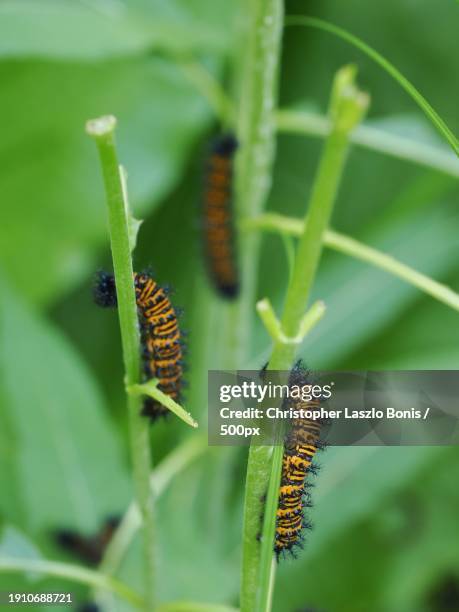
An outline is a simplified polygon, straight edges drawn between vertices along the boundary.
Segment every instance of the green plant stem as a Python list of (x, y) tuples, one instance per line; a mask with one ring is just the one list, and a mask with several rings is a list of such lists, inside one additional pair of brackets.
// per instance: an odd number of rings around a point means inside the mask
[[(354, 87), (355, 69), (347, 67), (338, 72), (334, 83), (331, 100), (330, 113), (333, 127), (325, 145), (314, 184), (308, 209), (309, 220), (299, 241), (291, 280), (288, 287), (281, 323), (282, 333), (288, 338), (297, 337), (304, 319), (304, 313), (321, 254), (323, 238), (329, 221), (347, 154), (349, 134), (362, 118), (368, 104), (368, 98)], [(257, 577), (257, 591), (253, 611), (262, 612), (270, 610), (276, 569), (273, 563), (273, 547), (283, 451), (283, 443), (272, 446), (250, 447), (253, 472), (260, 477), (256, 486), (257, 496), (253, 495), (246, 501), (246, 512), (257, 518), (263, 512), (262, 495), (267, 491), (260, 545), (252, 559), (253, 565), (252, 571)], [(281, 337), (275, 341), (272, 355), (268, 365), (268, 370), (290, 370), (298, 347), (297, 343), (287, 342)], [(252, 534), (257, 533), (257, 527), (252, 524)]]
[[(350, 138), (352, 143), (370, 150), (391, 156), (398, 159), (414, 163), (427, 168), (437, 170), (455, 178), (459, 178), (459, 163), (457, 157), (449, 151), (440, 147), (416, 141), (410, 138), (397, 135), (372, 126), (363, 124), (355, 129)], [(280, 110), (275, 114), (278, 132), (310, 135), (311, 136), (326, 137), (330, 132), (331, 127), (329, 119), (322, 115), (305, 111), (285, 110)]]
[(275, 123), (274, 114), (277, 102), (277, 77), (283, 22), (283, 2), (279, 0), (249, 0), (250, 13), (249, 46), (242, 88), (242, 95), (239, 116), (238, 134), (241, 141), (241, 150), (237, 161), (238, 202), (240, 216), (248, 216), (262, 209), (271, 186), (271, 173), (275, 150)]
[[(323, 246), (323, 238), (328, 226), (346, 158), (350, 130), (338, 127), (338, 118), (326, 142), (313, 188), (309, 207), (308, 220), (298, 246), (294, 268), (284, 307), (282, 319), (282, 326), (285, 333), (289, 336), (294, 336), (298, 331), (298, 327), (306, 307), (308, 297), (317, 269)], [(290, 357), (282, 358), (283, 349), (274, 350), (272, 368), (279, 369), (277, 360), (284, 364)]]
[[(344, 165), (347, 146), (347, 138), (345, 133), (333, 130), (326, 142), (317, 177), (315, 181), (310, 204), (310, 212), (307, 225), (298, 247), (291, 281), (284, 306), (282, 321), (283, 330), (289, 336), (294, 336), (298, 331), (299, 322), (306, 308), (306, 301), (308, 297), (321, 255), (323, 244), (323, 235), (328, 225), (335, 197)], [(274, 362), (272, 368), (279, 369), (275, 360), (279, 359), (284, 363), (290, 359), (278, 355), (279, 351), (275, 351), (273, 358)]]
[[(116, 122), (115, 117), (107, 116), (87, 122), (87, 133), (95, 139), (98, 149), (105, 187), (108, 212), (108, 221), (115, 278), (125, 374), (125, 382), (128, 387), (140, 383), (140, 342), (130, 246), (127, 202), (123, 193), (123, 188), (114, 137)], [(153, 508), (149, 482), (151, 463), (149, 428), (148, 420), (141, 416), (140, 396), (128, 395), (128, 403), (130, 446), (135, 492), (143, 523), (143, 535), (145, 562), (145, 599), (148, 611), (154, 609), (154, 525)]]
[[(274, 114), (277, 104), (277, 83), (284, 10), (283, 0), (251, 0), (247, 4), (249, 13), (248, 20), (247, 44), (241, 88), (241, 98), (237, 124), (238, 138), (241, 144), (240, 150), (236, 160), (236, 194), (237, 214), (239, 219), (256, 215), (263, 210), (271, 185), (272, 168), (275, 154), (275, 123)], [(237, 357), (238, 368), (245, 358), (244, 349), (250, 345), (252, 327), (251, 322), (255, 300), (260, 241), (258, 236), (241, 236), (239, 245), (242, 295), (230, 314), (232, 331), (238, 335), (236, 342), (241, 349)]]
[[(237, 159), (236, 173), (237, 211), (239, 220), (260, 214), (265, 204), (271, 185), (272, 168), (275, 154), (275, 127), (274, 114), (277, 104), (277, 77), (283, 28), (284, 6), (283, 0), (251, 0), (247, 3), (249, 14), (248, 19), (247, 46), (244, 50), (244, 72), (241, 87), (241, 101), (238, 118), (238, 137), (241, 143), (241, 149)], [(245, 491), (240, 602), (241, 612), (255, 612), (258, 588), (259, 544), (255, 536), (259, 527), (259, 518), (262, 511), (261, 500), (266, 491), (260, 484), (266, 482), (266, 465), (258, 461), (258, 455), (262, 449), (252, 445), (249, 451)], [(255, 300), (260, 241), (258, 236), (241, 235), (240, 240), (240, 260), (242, 295), (232, 310), (231, 327), (238, 333), (237, 346), (242, 347), (250, 346), (253, 310)], [(236, 366), (240, 368), (246, 356), (246, 351), (238, 351)]]
[[(455, 310), (459, 311), (459, 294), (447, 286), (442, 284), (399, 261), (390, 255), (368, 246), (350, 237), (327, 228), (324, 237), (324, 246), (359, 260), (373, 265), (401, 279)], [(299, 237), (304, 233), (305, 221), (271, 213), (267, 213), (256, 218), (249, 220), (243, 225), (243, 229), (261, 229)]]
[(360, 50), (384, 69), (412, 98), (427, 116), (438, 131), (450, 145), (454, 152), (459, 156), (459, 141), (443, 120), (428, 102), (404, 75), (391, 63), (375, 50), (368, 45), (363, 41), (349, 32), (326, 21), (316, 18), (298, 15), (293, 15), (285, 19), (285, 26), (302, 26), (313, 27), (330, 33), (348, 42)]
[(125, 600), (138, 609), (144, 609), (144, 602), (131, 588), (115, 579), (96, 571), (81, 567), (77, 565), (41, 560), (36, 560), (2, 557), (0, 560), (0, 572), (8, 573), (13, 572), (39, 573), (62, 578), (112, 592)]
[[(411, 138), (390, 133), (382, 129), (366, 124), (357, 127), (351, 135), (351, 142), (358, 146), (405, 161), (442, 172), (455, 178), (459, 177), (459, 164), (456, 156), (439, 146), (417, 141)], [(206, 99), (213, 110), (224, 124), (230, 125), (235, 113), (231, 100), (227, 96), (217, 80), (200, 64), (193, 60), (189, 60), (192, 65), (192, 69), (187, 75), (196, 88)], [(278, 133), (290, 133), (321, 137), (327, 137), (330, 131), (330, 121), (326, 116), (313, 112), (291, 109), (279, 109), (275, 114), (276, 126)]]

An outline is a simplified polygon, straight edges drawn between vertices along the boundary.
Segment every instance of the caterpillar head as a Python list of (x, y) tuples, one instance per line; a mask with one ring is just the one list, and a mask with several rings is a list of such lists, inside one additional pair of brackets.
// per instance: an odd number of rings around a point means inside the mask
[(95, 303), (99, 306), (107, 308), (112, 307), (116, 307), (117, 303), (115, 280), (114, 275), (99, 270), (96, 275), (93, 287), (93, 295)]
[(135, 286), (137, 290), (142, 290), (152, 279), (152, 275), (148, 272), (150, 271), (142, 271), (141, 273), (135, 274)]
[(214, 142), (213, 148), (214, 152), (219, 154), (225, 157), (229, 157), (234, 154), (238, 147), (238, 142), (236, 138), (233, 134), (229, 133), (221, 136), (217, 139)]

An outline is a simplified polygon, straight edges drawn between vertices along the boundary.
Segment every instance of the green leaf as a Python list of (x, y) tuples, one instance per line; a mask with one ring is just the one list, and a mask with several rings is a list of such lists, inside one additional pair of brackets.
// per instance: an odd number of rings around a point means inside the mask
[[(18, 460), (20, 451), (14, 426), (8, 412), (0, 409), (0, 489), (3, 493), (0, 497), (0, 517), (22, 524), (24, 517), (21, 495), (21, 490), (18, 479)], [(1, 374), (4, 369), (3, 362), (0, 361), (0, 406), (6, 405), (7, 399)], [(0, 328), (0, 342), (1, 340), (1, 326)]]
[(41, 553), (31, 541), (17, 529), (11, 525), (7, 525), (3, 530), (0, 537), (0, 556), (4, 556), (22, 559), (29, 559), (36, 560), (42, 557)]
[[(309, 514), (314, 525), (313, 530), (306, 532), (305, 550), (299, 554), (299, 559), (293, 564), (286, 563), (281, 565), (276, 588), (274, 610), (294, 609), (300, 605), (319, 605), (348, 612), (358, 610), (375, 609), (376, 605), (370, 597), (377, 597), (372, 591), (382, 580), (384, 564), (380, 559), (386, 554), (387, 560), (393, 562), (395, 550), (384, 550), (384, 541), (390, 548), (390, 544), (382, 534), (377, 556), (373, 547), (365, 548), (365, 529), (370, 521), (380, 524), (388, 515), (391, 502), (397, 502), (412, 482), (442, 463), (452, 449), (437, 447), (349, 447), (328, 449), (320, 458), (322, 468), (315, 482), (316, 486), (312, 492), (314, 506)], [(355, 552), (355, 562), (349, 565), (349, 572), (353, 575), (344, 581), (348, 566), (344, 560), (348, 558), (350, 545)], [(293, 584), (302, 585), (297, 589), (292, 589)], [(356, 583), (361, 583), (361, 590), (357, 589)], [(353, 589), (348, 585), (354, 581)], [(337, 567), (343, 567), (339, 573)], [(381, 609), (397, 609), (390, 607)]]
[(202, 20), (190, 22), (176, 14), (171, 14), (158, 4), (154, 13), (139, 9), (132, 0), (122, 4), (116, 1), (100, 2), (85, 2), (80, 0), (7, 0), (0, 3), (0, 57), (47, 58), (62, 60), (94, 60), (133, 55), (146, 54), (152, 50), (183, 51), (214, 48), (222, 49), (227, 41), (224, 36), (218, 34)]
[[(219, 448), (190, 467), (176, 478), (163, 496), (159, 499), (157, 511), (158, 520), (163, 527), (158, 535), (158, 546), (164, 561), (160, 576), (159, 596), (161, 601), (167, 602), (177, 598), (190, 600), (227, 604), (232, 603), (232, 594), (237, 592), (239, 575), (240, 553), (240, 531), (242, 519), (238, 496), (224, 496), (221, 479), (230, 481), (237, 449), (231, 448)], [(187, 520), (177, 521), (174, 509), (183, 497), (188, 499)], [(191, 566), (185, 555), (177, 554), (178, 550), (190, 550), (194, 561)], [(219, 581), (218, 575), (226, 575), (223, 583)], [(214, 472), (215, 479), (209, 478), (210, 474), (208, 468)], [(166, 569), (174, 566), (173, 574)], [(228, 457), (232, 457), (232, 463), (228, 466)], [(175, 586), (181, 584), (180, 590)]]
[[(459, 525), (457, 519), (459, 508), (459, 502), (456, 485), (459, 477), (459, 449), (455, 447), (442, 454), (442, 460), (434, 463), (427, 473), (419, 474), (399, 500), (395, 499), (389, 512), (378, 521), (382, 536), (393, 541), (399, 537), (405, 541), (406, 545), (395, 547), (394, 554), (389, 551), (386, 576), (381, 586), (386, 609), (408, 609), (407, 601), (413, 611), (435, 609), (441, 610), (439, 603), (432, 609), (431, 599), (442, 600), (441, 595), (434, 596), (438, 591), (446, 593), (459, 564), (459, 553), (456, 544), (459, 538)], [(413, 531), (417, 532), (417, 538), (409, 538)], [(400, 581), (400, 575), (406, 576), (406, 580)], [(429, 564), (425, 563), (425, 558), (429, 558)]]
[(0, 231), (0, 258), (13, 284), (29, 298), (42, 302), (63, 293), (80, 281), (94, 268), (93, 253), (101, 242), (108, 245), (103, 190), (95, 152), (84, 132), (86, 119), (108, 111), (116, 114), (119, 120), (118, 137), (121, 161), (129, 174), (130, 201), (135, 216), (141, 216), (160, 202), (180, 177), (192, 145), (211, 117), (205, 103), (173, 64), (163, 59), (148, 60), (105, 63), (94, 65), (51, 65), (38, 63), (0, 64), (2, 87), (0, 111), (11, 118), (4, 126), (0, 147), (0, 153), (5, 160), (0, 169), (3, 203)]
[(100, 394), (84, 364), (63, 336), (49, 324), (29, 312), (6, 287), (2, 287), (0, 307), (0, 325), (2, 330), (1, 361), (3, 365), (1, 375), (4, 397), (0, 410), (6, 413), (14, 426), (19, 450), (17, 470), (28, 530), (35, 531), (58, 525), (74, 527), (87, 531), (95, 531), (103, 519), (124, 509), (129, 497), (129, 485), (119, 443), (105, 412)]
[[(457, 313), (450, 309), (446, 309), (440, 304), (436, 303), (425, 297), (410, 308), (394, 321), (385, 326), (370, 342), (363, 343), (349, 358), (349, 367), (356, 370), (363, 369), (385, 370), (442, 369), (459, 369), (459, 329), (457, 325)], [(458, 277), (457, 273), (447, 281), (452, 286), (457, 286)], [(390, 343), (383, 342), (386, 337), (392, 338)]]
[[(25, 559), (33, 561), (42, 559), (42, 555), (38, 549), (26, 535), (11, 525), (7, 523), (0, 535), (0, 558)], [(26, 572), (21, 575), (12, 576), (11, 574), (4, 574), (0, 572), (0, 589), (2, 592), (14, 590), (16, 592), (28, 592), (47, 591), (42, 582), (39, 574), (30, 572)], [(34, 606), (38, 612), (44, 610), (44, 606)]]

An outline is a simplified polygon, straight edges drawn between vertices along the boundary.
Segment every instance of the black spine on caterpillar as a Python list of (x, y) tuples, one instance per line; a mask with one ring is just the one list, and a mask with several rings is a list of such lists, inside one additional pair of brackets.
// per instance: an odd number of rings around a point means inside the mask
[[(169, 291), (158, 285), (149, 273), (134, 273), (134, 280), (141, 336), (141, 353), (144, 381), (155, 377), (159, 380), (158, 389), (176, 401), (180, 402), (183, 385), (183, 358), (184, 348), (183, 335), (178, 324), (178, 315), (169, 298)], [(95, 302), (102, 307), (114, 307), (117, 303), (114, 276), (100, 271), (97, 276), (93, 291)], [(159, 417), (168, 415), (169, 411), (163, 405), (151, 398), (145, 398), (142, 413), (153, 421)]]
[(117, 306), (117, 296), (116, 292), (115, 279), (113, 274), (109, 274), (102, 270), (99, 270), (96, 275), (93, 286), (93, 295), (95, 303), (99, 306), (105, 308), (113, 308)]
[[(278, 561), (288, 553), (295, 556), (295, 548), (303, 548), (303, 530), (313, 528), (305, 516), (304, 509), (312, 506), (310, 494), (307, 490), (310, 484), (305, 481), (312, 474), (316, 474), (318, 467), (312, 462), (317, 451), (324, 447), (324, 443), (320, 439), (322, 422), (308, 419), (294, 419), (291, 424), (291, 428), (285, 438), (278, 506), (276, 517), (276, 528), (274, 550)], [(302, 387), (308, 384), (309, 374), (302, 362), (298, 361), (292, 370), (289, 377), (289, 387), (295, 386)], [(307, 401), (296, 397), (287, 400), (290, 407), (296, 410), (310, 408), (318, 402), (314, 400)]]
[(234, 156), (238, 146), (236, 138), (231, 134), (226, 134), (215, 140), (212, 144), (206, 166), (202, 216), (203, 241), (207, 267), (211, 281), (221, 296), (228, 299), (235, 299), (239, 293), (239, 278), (237, 258), (237, 248), (236, 231), (234, 219), (233, 193), (234, 171)]

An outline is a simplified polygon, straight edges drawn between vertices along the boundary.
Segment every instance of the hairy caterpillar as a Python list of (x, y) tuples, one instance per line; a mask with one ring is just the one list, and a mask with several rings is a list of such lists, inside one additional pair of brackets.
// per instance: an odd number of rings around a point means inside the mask
[[(178, 315), (169, 298), (167, 289), (159, 286), (149, 273), (134, 273), (134, 282), (141, 334), (143, 374), (145, 379), (155, 378), (159, 379), (158, 388), (179, 403), (183, 384), (183, 344), (182, 335), (178, 323)], [(95, 302), (99, 305), (105, 307), (116, 307), (116, 293), (114, 276), (100, 271), (97, 276), (94, 291)], [(152, 420), (168, 414), (169, 410), (152, 398), (145, 398), (142, 413)]]
[(55, 538), (60, 547), (71, 553), (82, 561), (90, 565), (98, 565), (102, 559), (104, 552), (114, 533), (120, 521), (118, 517), (112, 517), (106, 520), (99, 532), (92, 536), (84, 536), (75, 531), (67, 529), (58, 530), (55, 534)]
[[(311, 506), (311, 499), (307, 489), (310, 484), (306, 482), (307, 475), (316, 473), (318, 467), (312, 462), (316, 452), (323, 447), (320, 437), (322, 422), (306, 419), (294, 419), (284, 442), (284, 450), (278, 506), (276, 517), (276, 527), (274, 549), (277, 559), (289, 552), (293, 555), (295, 547), (302, 547), (303, 537), (303, 529), (311, 528), (311, 524), (307, 520), (304, 513), (304, 508)], [(290, 373), (289, 382), (290, 386), (294, 385), (303, 386), (307, 384), (307, 371), (299, 360)], [(300, 398), (291, 398), (287, 401), (293, 409), (310, 409), (319, 405), (318, 400), (305, 401)]]
[(236, 138), (229, 134), (221, 137), (213, 143), (207, 164), (205, 179), (205, 189), (203, 207), (203, 237), (208, 270), (213, 284), (222, 296), (231, 299), (237, 297), (239, 290), (239, 282), (236, 257), (235, 231), (233, 215), (233, 158), (238, 145)]

